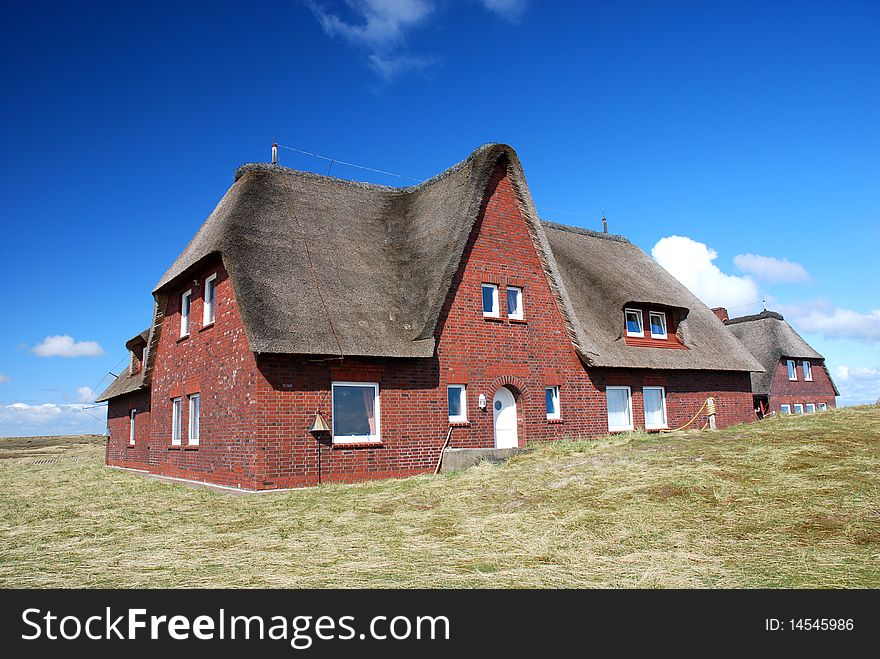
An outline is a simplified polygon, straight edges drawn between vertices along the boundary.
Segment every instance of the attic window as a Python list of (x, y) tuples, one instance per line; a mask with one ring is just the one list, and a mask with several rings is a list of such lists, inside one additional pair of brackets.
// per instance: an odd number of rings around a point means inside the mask
[(205, 280), (203, 314), (203, 326), (206, 326), (214, 322), (215, 318), (216, 296), (216, 281), (217, 275), (215, 272)]
[(660, 339), (667, 339), (666, 313), (662, 312), (655, 312), (653, 311), (649, 313), (649, 319), (651, 338)]
[(788, 377), (789, 381), (797, 381), (796, 361), (792, 360), (787, 360)]
[(524, 319), (523, 308), (523, 293), (522, 288), (518, 287), (508, 286), (506, 290), (507, 298), (507, 311), (509, 319), (520, 320)]
[(190, 331), (190, 316), (192, 295), (192, 291), (191, 289), (182, 294), (181, 299), (181, 312), (180, 337), (185, 337), (189, 335)]
[(484, 317), (499, 317), (499, 309), (498, 286), (494, 284), (484, 283), (482, 285), (482, 312)]
[(812, 377), (811, 364), (809, 361), (803, 361), (802, 364), (804, 376), (804, 381), (812, 381)]
[(625, 309), (625, 314), (626, 332), (627, 336), (640, 337), (644, 337), (643, 324), (643, 319), (641, 310), (633, 309)]

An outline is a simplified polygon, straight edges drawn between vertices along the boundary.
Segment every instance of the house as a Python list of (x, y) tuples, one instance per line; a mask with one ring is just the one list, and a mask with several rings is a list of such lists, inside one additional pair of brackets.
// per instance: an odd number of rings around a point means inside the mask
[[(432, 471), (448, 438), (452, 447), (516, 447), (532, 441), (678, 427), (693, 418), (708, 397), (715, 397), (718, 426), (753, 420), (750, 373), (763, 368), (709, 309), (642, 251), (622, 237), (540, 221), (515, 151), (504, 144), (483, 145), (464, 161), (415, 187), (395, 188), (336, 179), (265, 164), (246, 164), (236, 172), (234, 183), (153, 291), (154, 313), (151, 328), (128, 343), (132, 364), (98, 399), (109, 401), (107, 464), (255, 490), (418, 474)], [(694, 423), (706, 424), (705, 410)]]
[(764, 367), (764, 372), (752, 372), (751, 379), (755, 410), (759, 417), (769, 412), (785, 414), (800, 414), (824, 411), (829, 407), (835, 407), (839, 392), (825, 364), (824, 358), (817, 352), (786, 322), (781, 314), (771, 311), (730, 319), (725, 309), (719, 308), (714, 310), (730, 331)]

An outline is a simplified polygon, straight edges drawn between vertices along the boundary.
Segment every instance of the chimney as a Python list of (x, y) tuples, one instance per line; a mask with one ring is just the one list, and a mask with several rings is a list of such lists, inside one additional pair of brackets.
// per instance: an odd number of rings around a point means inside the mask
[(729, 320), (729, 317), (727, 309), (723, 307), (718, 307), (712, 309), (716, 316), (723, 322)]

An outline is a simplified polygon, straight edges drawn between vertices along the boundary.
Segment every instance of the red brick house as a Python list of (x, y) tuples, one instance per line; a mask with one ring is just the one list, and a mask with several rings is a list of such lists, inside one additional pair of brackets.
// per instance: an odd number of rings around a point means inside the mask
[(835, 407), (839, 392), (828, 371), (823, 356), (816, 351), (786, 322), (781, 314), (766, 310), (759, 314), (727, 319), (726, 309), (716, 309), (716, 313), (723, 319), (729, 330), (752, 354), (764, 366), (764, 372), (753, 372), (751, 378), (755, 409), (759, 416), (772, 412), (784, 414), (800, 414), (824, 411), (829, 407)]
[[(719, 426), (753, 420), (750, 373), (762, 368), (710, 310), (643, 252), (621, 237), (541, 221), (536, 213), (518, 157), (511, 147), (495, 144), (481, 147), (464, 161), (414, 188), (394, 188), (341, 180), (264, 164), (245, 165), (236, 172), (235, 182), (154, 290), (154, 319), (149, 331), (128, 342), (133, 363), (99, 398), (109, 401), (107, 464), (248, 489), (269, 489), (431, 472), (451, 429), (451, 447), (516, 447), (530, 441), (601, 435), (610, 431), (675, 427), (691, 419), (709, 395), (716, 400)], [(318, 413), (330, 431), (310, 434)]]

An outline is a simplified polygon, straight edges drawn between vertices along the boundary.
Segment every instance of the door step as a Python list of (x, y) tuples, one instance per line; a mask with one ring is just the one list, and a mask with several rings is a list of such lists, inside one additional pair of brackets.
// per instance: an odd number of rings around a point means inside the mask
[(440, 473), (452, 473), (464, 470), (484, 461), (496, 464), (502, 463), (517, 455), (531, 452), (535, 449), (527, 448), (493, 448), (489, 449), (477, 448), (449, 448), (444, 450), (441, 464)]

